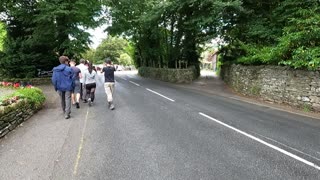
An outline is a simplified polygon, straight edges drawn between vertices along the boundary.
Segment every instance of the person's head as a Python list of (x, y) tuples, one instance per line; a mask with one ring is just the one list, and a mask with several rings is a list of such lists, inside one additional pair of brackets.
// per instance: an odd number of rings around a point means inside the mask
[(59, 59), (60, 64), (68, 64), (69, 60), (70, 59), (66, 56), (60, 56)]
[(110, 58), (106, 58), (105, 62), (107, 65), (111, 65), (112, 63), (111, 59)]
[(86, 62), (86, 60), (84, 59), (80, 59), (80, 64), (85, 64)]
[(71, 59), (69, 63), (71, 67), (72, 66), (75, 66), (76, 65), (76, 61), (73, 59)]
[(88, 70), (91, 75), (93, 68), (93, 65), (90, 61), (88, 64)]
[(88, 68), (90, 61), (89, 60), (85, 60), (84, 66), (85, 64)]

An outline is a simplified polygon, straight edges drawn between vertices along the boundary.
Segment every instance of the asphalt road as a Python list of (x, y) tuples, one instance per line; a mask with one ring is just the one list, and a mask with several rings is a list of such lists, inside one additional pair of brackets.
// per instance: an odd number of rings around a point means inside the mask
[(121, 73), (116, 76), (116, 89), (115, 100), (116, 110), (112, 111), (107, 109), (106, 97), (101, 84), (97, 87), (96, 100), (92, 108), (83, 103), (80, 110), (73, 109), (71, 120), (65, 120), (58, 106), (57, 95), (49, 90), (45, 91), (51, 99), (45, 109), (41, 111), (14, 132), (10, 133), (5, 139), (0, 140), (0, 179), (98, 179), (108, 179), (112, 180), (127, 179), (133, 180), (172, 179), (190, 180), (205, 179), (245, 179), (285, 179), (320, 179), (320, 120), (289, 113), (262, 106), (251, 104), (230, 98), (217, 95), (207, 94), (166, 83), (142, 78), (135, 75)]

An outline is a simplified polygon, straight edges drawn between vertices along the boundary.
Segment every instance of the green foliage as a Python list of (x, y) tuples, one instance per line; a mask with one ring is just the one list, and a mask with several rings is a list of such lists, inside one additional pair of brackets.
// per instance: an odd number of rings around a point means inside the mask
[(189, 67), (194, 66), (199, 76), (200, 64), (199, 59), (201, 51), (200, 45), (205, 43), (211, 39), (218, 36), (218, 26), (222, 24), (221, 20), (225, 11), (240, 8), (241, 1), (237, 0), (231, 0), (227, 2), (223, 0), (205, 0), (201, 1), (189, 0), (135, 0), (133, 4), (132, 1), (121, 0), (117, 1), (106, 1), (106, 5), (110, 7), (110, 14), (112, 21), (112, 26), (107, 30), (112, 34), (128, 36), (133, 42), (135, 47), (134, 61), (137, 66), (155, 67), (178, 68), (178, 62), (182, 62)]
[(6, 35), (5, 25), (4, 24), (0, 22), (0, 51), (3, 51), (3, 47), (6, 36)]
[(9, 95), (0, 97), (0, 101), (2, 105), (8, 105), (12, 104), (6, 101), (10, 100), (12, 101), (15, 100), (22, 99), (26, 99), (28, 100), (28, 104), (34, 107), (34, 109), (38, 109), (41, 108), (46, 99), (41, 89), (32, 87), (34, 88), (24, 88), (16, 90), (15, 92)]
[(129, 56), (124, 57), (127, 59), (123, 59), (124, 58), (123, 56), (121, 60), (121, 55), (126, 54), (126, 55), (130, 55), (132, 50), (132, 48), (128, 41), (125, 39), (117, 37), (108, 36), (107, 38), (103, 40), (101, 44), (94, 50), (92, 49), (83, 54), (84, 58), (91, 60), (95, 63), (98, 64), (104, 63), (106, 57), (107, 58), (108, 57), (112, 59), (116, 64), (131, 65), (132, 65), (132, 60), (127, 58), (132, 58)]
[(41, 107), (45, 101), (46, 98), (45, 97), (41, 89), (37, 88), (24, 88), (16, 91), (13, 95), (14, 96), (18, 96), (23, 99), (27, 99), (29, 103), (33, 104), (36, 108), (37, 109)]
[(81, 56), (85, 59), (89, 60), (90, 61), (94, 61), (92, 62), (97, 63), (97, 61), (95, 55), (96, 50), (94, 49), (90, 49), (88, 50), (84, 53), (81, 54)]
[(119, 64), (123, 65), (128, 66), (133, 64), (132, 59), (127, 53), (123, 53), (122, 55), (121, 53), (119, 60)]
[(311, 112), (312, 110), (312, 106), (310, 104), (306, 104), (306, 103), (302, 105), (302, 110), (305, 112)]
[(277, 65), (284, 65), (296, 68), (304, 68), (312, 70), (317, 70), (320, 66), (320, 23), (320, 2), (316, 0), (302, 1), (295, 0), (277, 1), (275, 0), (266, 2), (261, 0), (253, 2), (249, 0), (244, 0), (242, 7), (246, 10), (238, 12), (236, 18), (227, 17), (224, 21), (228, 21), (233, 22), (223, 28), (221, 33), (228, 42), (227, 46), (221, 49), (224, 62), (232, 62), (250, 65), (270, 64)]
[(95, 54), (97, 61), (101, 63), (105, 61), (103, 60), (108, 57), (112, 59), (114, 62), (115, 63), (119, 63), (120, 55), (124, 53), (125, 51), (125, 47), (128, 46), (128, 42), (125, 39), (116, 37), (108, 36), (108, 38), (104, 39), (101, 44), (97, 47)]
[(50, 70), (59, 63), (57, 57), (61, 55), (67, 55), (72, 58), (78, 56), (88, 48), (89, 38), (89, 33), (85, 32), (85, 29), (99, 25), (100, 21), (98, 17), (101, 11), (101, 5), (99, 1), (73, 0), (74, 1), (51, 0), (28, 0), (30, 1), (20, 0), (15, 1), (7, 0), (2, 0), (2, 6), (0, 10), (1, 15), (0, 20), (7, 23), (6, 26), (7, 37), (4, 46), (4, 54), (0, 55), (0, 73), (6, 76), (23, 78), (26, 77), (35, 77), (37, 69)]

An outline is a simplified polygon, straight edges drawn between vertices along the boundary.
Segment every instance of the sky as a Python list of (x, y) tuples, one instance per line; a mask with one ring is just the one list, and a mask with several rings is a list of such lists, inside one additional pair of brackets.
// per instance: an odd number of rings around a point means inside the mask
[(95, 48), (100, 44), (103, 39), (107, 38), (107, 32), (104, 32), (104, 31), (107, 27), (107, 25), (103, 25), (95, 29), (89, 29), (88, 31), (91, 35), (91, 41), (93, 42), (90, 46), (91, 48)]

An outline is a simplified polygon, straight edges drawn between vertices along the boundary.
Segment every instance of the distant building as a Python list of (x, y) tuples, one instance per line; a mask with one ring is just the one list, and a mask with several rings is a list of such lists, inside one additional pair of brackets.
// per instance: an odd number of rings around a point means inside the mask
[(215, 52), (210, 52), (204, 59), (203, 63), (206, 65), (209, 65), (209, 63), (211, 67), (209, 67), (213, 69), (213, 71), (216, 71), (217, 69), (218, 55), (218, 51), (213, 51)]

